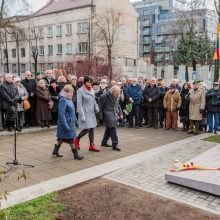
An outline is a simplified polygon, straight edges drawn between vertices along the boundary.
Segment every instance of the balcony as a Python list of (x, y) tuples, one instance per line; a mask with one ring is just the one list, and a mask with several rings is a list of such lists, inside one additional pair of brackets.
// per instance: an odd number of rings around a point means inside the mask
[(150, 40), (143, 40), (143, 44), (150, 44)]
[(144, 48), (142, 52), (145, 53), (150, 53), (151, 52), (151, 48)]
[(168, 47), (155, 47), (155, 52), (157, 53), (170, 52), (170, 48)]
[(141, 34), (144, 35), (150, 35), (150, 30), (145, 30), (147, 31), (142, 31)]

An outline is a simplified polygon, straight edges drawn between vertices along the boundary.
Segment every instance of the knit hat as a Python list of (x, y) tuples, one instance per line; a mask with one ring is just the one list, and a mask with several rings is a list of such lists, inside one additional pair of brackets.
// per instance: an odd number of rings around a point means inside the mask
[(39, 71), (35, 72), (35, 76), (41, 75), (41, 73), (42, 72)]
[(84, 82), (84, 77), (80, 76), (82, 77), (79, 77), (78, 82)]
[(192, 83), (194, 84), (198, 84), (202, 81), (199, 80), (196, 80)]
[(219, 83), (218, 82), (214, 82), (213, 85), (214, 86), (219, 86)]

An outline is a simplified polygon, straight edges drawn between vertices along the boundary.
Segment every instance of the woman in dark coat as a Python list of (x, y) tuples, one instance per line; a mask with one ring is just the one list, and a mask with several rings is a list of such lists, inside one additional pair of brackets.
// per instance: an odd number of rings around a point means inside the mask
[(52, 79), (51, 83), (49, 87), (49, 91), (51, 96), (51, 100), (53, 101), (53, 106), (51, 110), (51, 117), (52, 125), (57, 125), (58, 115), (58, 97), (61, 90), (60, 89), (57, 85), (57, 83), (55, 79)]
[(47, 127), (49, 128), (49, 123), (48, 123), (51, 118), (50, 109), (51, 97), (45, 81), (43, 79), (41, 80), (40, 80), (37, 86), (36, 93), (36, 102), (37, 106), (36, 107), (37, 121), (41, 123), (40, 124), (42, 128)]
[(187, 82), (185, 82), (182, 89), (181, 94), (180, 93), (182, 100), (182, 105), (179, 112), (180, 120), (183, 124), (183, 131), (188, 131), (189, 127), (189, 99), (187, 97), (189, 93), (190, 89), (190, 84)]
[(76, 118), (74, 105), (72, 101), (73, 97), (73, 89), (71, 85), (66, 85), (59, 95), (58, 110), (58, 116), (57, 137), (57, 143), (55, 146), (52, 154), (57, 157), (61, 157), (63, 156), (59, 154), (59, 150), (63, 142), (70, 144), (74, 157), (74, 159), (79, 160), (81, 160), (85, 158), (79, 154), (78, 150), (74, 145), (74, 139), (76, 136), (76, 124), (77, 120)]

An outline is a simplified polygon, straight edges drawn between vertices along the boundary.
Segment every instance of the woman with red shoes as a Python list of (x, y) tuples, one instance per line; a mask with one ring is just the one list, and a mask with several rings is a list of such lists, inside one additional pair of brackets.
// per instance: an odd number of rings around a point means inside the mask
[(90, 76), (85, 76), (84, 80), (84, 84), (77, 92), (77, 101), (78, 119), (79, 129), (80, 127), (81, 131), (78, 136), (74, 139), (74, 143), (75, 145), (78, 149), (80, 148), (80, 144), (79, 143), (81, 138), (87, 134), (89, 134), (89, 140), (90, 142), (89, 151), (98, 152), (101, 150), (95, 146), (94, 141), (94, 129), (97, 125), (96, 115), (95, 114), (99, 112), (99, 108), (97, 103), (96, 103), (94, 90), (92, 87), (93, 80)]

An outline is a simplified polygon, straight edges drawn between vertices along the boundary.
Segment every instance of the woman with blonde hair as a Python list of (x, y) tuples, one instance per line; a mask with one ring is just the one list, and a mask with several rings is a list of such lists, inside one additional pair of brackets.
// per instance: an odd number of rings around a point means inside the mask
[(74, 139), (76, 136), (76, 124), (77, 120), (76, 118), (74, 105), (72, 101), (74, 92), (72, 86), (70, 85), (65, 85), (59, 96), (58, 109), (58, 116), (57, 137), (57, 145), (56, 143), (52, 154), (57, 157), (61, 157), (63, 156), (59, 154), (59, 150), (63, 142), (68, 143), (70, 146), (75, 160), (80, 160), (84, 159), (84, 157), (80, 155), (78, 150), (74, 145)]

